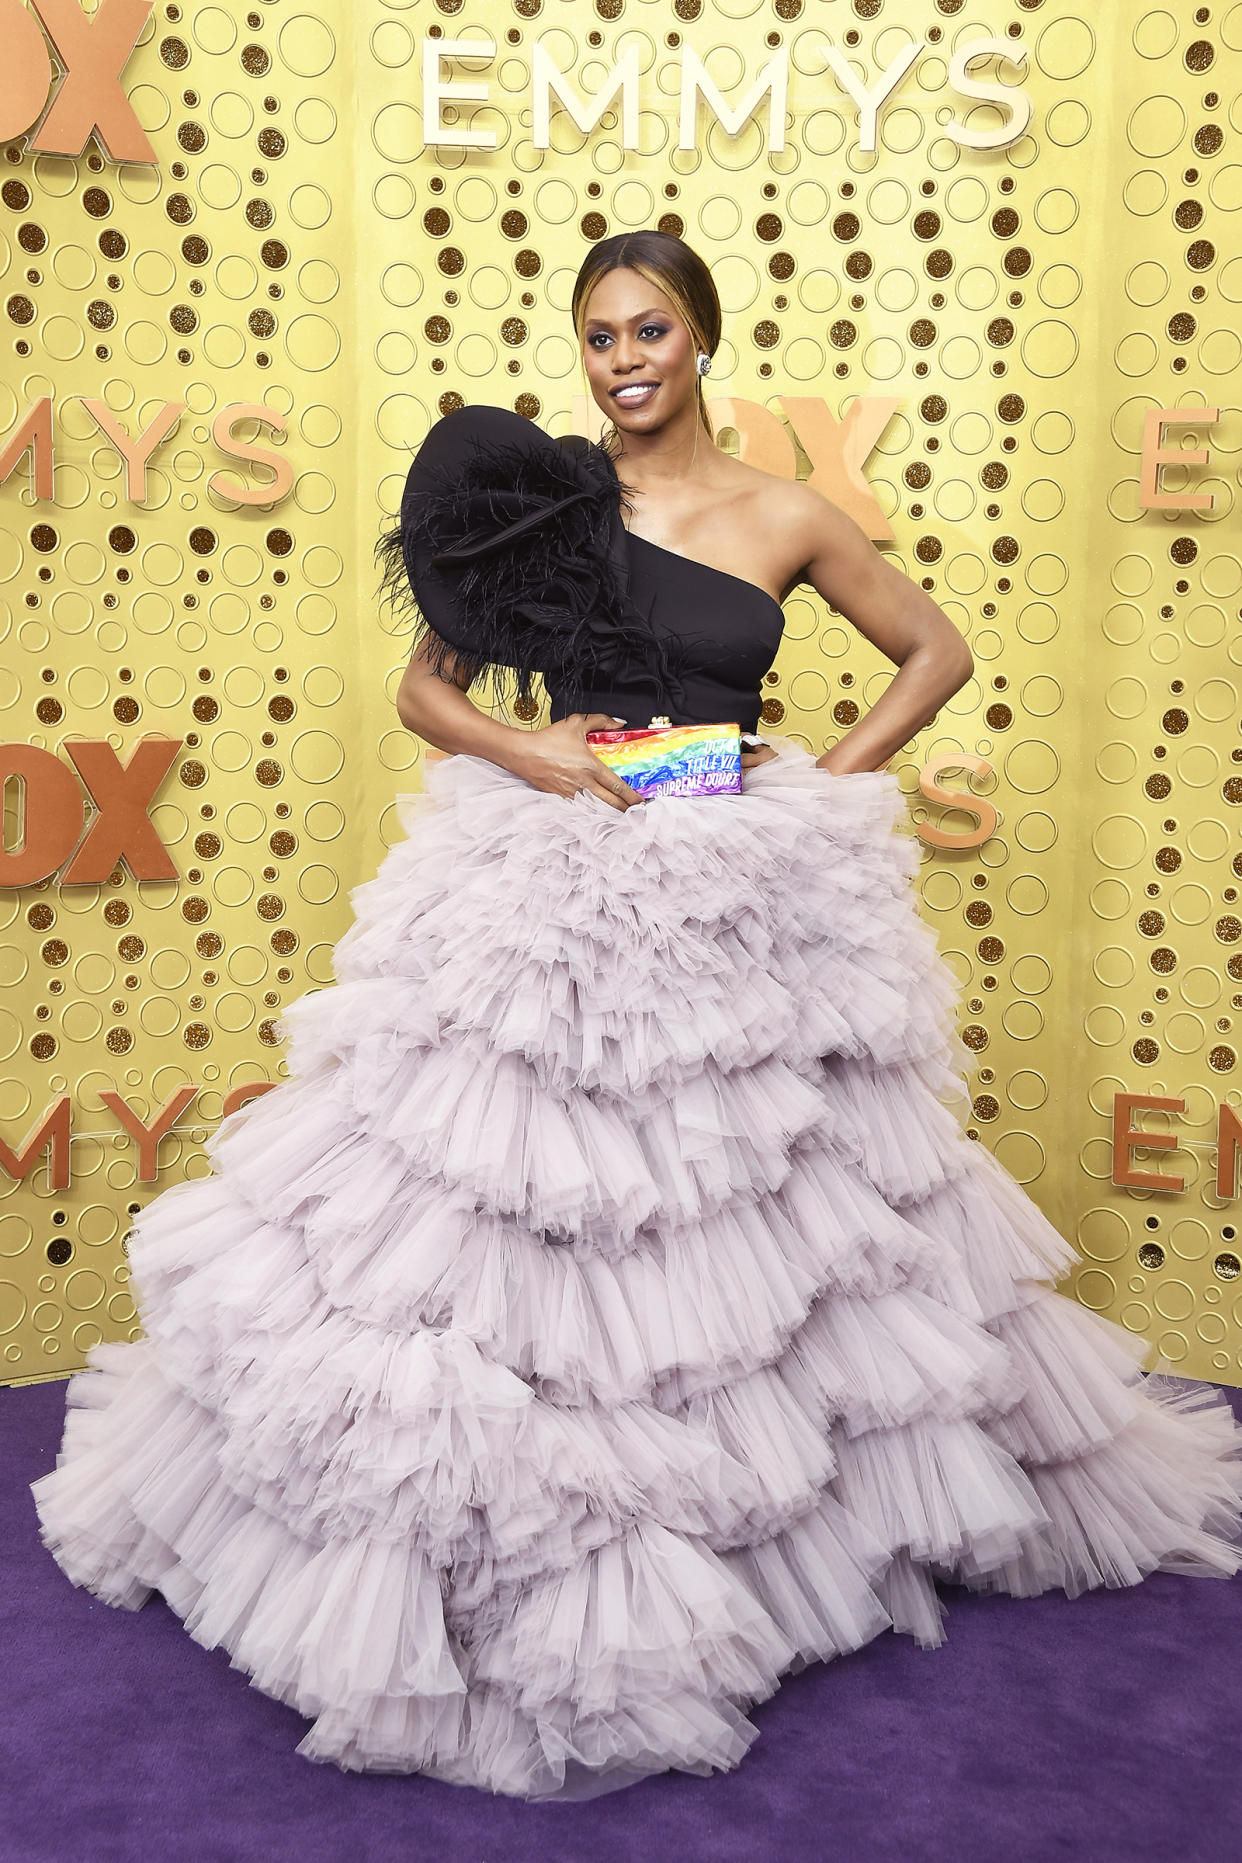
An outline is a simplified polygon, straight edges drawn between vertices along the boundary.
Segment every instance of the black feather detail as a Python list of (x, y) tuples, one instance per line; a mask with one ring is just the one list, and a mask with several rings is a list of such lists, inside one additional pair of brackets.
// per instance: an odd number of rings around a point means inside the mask
[[(679, 642), (659, 631), (629, 596), (619, 553), (624, 534), (620, 513), (632, 511), (631, 497), (603, 446), (575, 435), (560, 443), (534, 426), (503, 441), (490, 433), (460, 429), (469, 446), (446, 462), (415, 458), (408, 474), (399, 514), (375, 546), (383, 572), (381, 592), (397, 612), (411, 615), (431, 669), (447, 679), (450, 653), (472, 689), (490, 682), (493, 696), (503, 707), (514, 684), (518, 698), (530, 701), (536, 673), (553, 685), (570, 710), (581, 709), (586, 693), (607, 691), (618, 677), (651, 682), (653, 714), (665, 710), (680, 685)], [(477, 411), (513, 422), (523, 417), (489, 409)], [(443, 418), (466, 421), (472, 409)]]

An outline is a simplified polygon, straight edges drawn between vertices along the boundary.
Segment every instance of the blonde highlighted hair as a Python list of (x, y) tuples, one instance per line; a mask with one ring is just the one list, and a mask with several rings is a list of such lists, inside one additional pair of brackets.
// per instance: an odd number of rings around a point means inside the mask
[[(602, 277), (613, 269), (632, 269), (665, 293), (688, 328), (697, 348), (712, 357), (721, 339), (722, 321), (721, 305), (710, 270), (705, 260), (679, 237), (653, 228), (616, 234), (597, 242), (587, 253), (577, 274), (571, 300), (571, 314), (575, 332), (581, 344), (589, 295)], [(700, 419), (710, 438), (715, 438), (703, 395), (703, 376), (696, 376), (696, 397)]]

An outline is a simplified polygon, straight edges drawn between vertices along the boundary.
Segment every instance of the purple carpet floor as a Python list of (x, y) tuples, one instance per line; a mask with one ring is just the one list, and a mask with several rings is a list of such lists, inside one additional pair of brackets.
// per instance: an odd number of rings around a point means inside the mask
[(670, 1774), (585, 1804), (533, 1806), (423, 1779), (349, 1775), (294, 1754), (306, 1722), (253, 1688), (222, 1651), (203, 1651), (158, 1597), (134, 1614), (107, 1608), (70, 1585), (40, 1543), (28, 1483), (54, 1465), (65, 1405), (62, 1382), (0, 1390), (0, 1629), (0, 1858), (5, 1863), (251, 1863), (363, 1863), (425, 1857), (440, 1863), (766, 1863), (795, 1858), (854, 1863), (1028, 1863), (1067, 1858), (1092, 1863), (1236, 1863), (1242, 1856), (1242, 1582), (1157, 1575), (1134, 1589), (1016, 1600), (946, 1589), (948, 1643), (928, 1652), (889, 1632), (843, 1660), (802, 1673), (753, 1714), (761, 1736), (737, 1772), (707, 1780)]

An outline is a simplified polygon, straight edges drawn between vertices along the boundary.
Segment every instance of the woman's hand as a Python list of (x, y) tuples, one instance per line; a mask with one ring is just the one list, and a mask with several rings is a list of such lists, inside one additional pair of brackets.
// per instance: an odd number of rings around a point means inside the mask
[(754, 749), (743, 748), (741, 754), (741, 767), (744, 771), (776, 757), (778, 753), (769, 745), (765, 744)]
[(527, 741), (508, 766), (540, 791), (570, 797), (584, 791), (597, 795), (615, 809), (624, 810), (644, 798), (595, 755), (586, 741), (587, 732), (617, 729), (625, 721), (599, 712), (589, 714), (573, 713), (555, 723), (525, 734)]

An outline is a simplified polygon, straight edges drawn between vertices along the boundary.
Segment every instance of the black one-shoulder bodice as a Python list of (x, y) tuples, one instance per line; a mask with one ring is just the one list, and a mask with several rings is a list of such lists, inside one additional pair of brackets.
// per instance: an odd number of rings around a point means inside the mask
[(500, 697), (506, 668), (517, 673), (519, 698), (530, 700), (536, 675), (545, 681), (553, 722), (573, 711), (603, 711), (638, 727), (663, 714), (676, 724), (736, 722), (750, 732), (759, 725), (762, 680), (775, 658), (785, 623), (779, 602), (751, 581), (648, 541), (627, 528), (632, 497), (604, 448), (578, 434), (555, 439), (511, 410), (485, 404), (453, 410), (433, 426), (410, 465), (398, 519), (380, 542), (386, 585), (395, 602), (411, 604), (431, 665), (440, 671), (450, 651), (474, 670), (472, 681), (490, 676)]
[(654, 627), (674, 644), (673, 674), (658, 691), (649, 668), (635, 657), (604, 688), (590, 691), (581, 705), (569, 705), (560, 693), (555, 672), (545, 673), (553, 723), (571, 710), (603, 711), (624, 718), (629, 726), (645, 726), (654, 714), (665, 714), (673, 724), (738, 722), (745, 732), (758, 729), (761, 703), (761, 682), (775, 659), (785, 623), (780, 604), (758, 585), (660, 546), (630, 531), (625, 539), (629, 598), (648, 614)]

